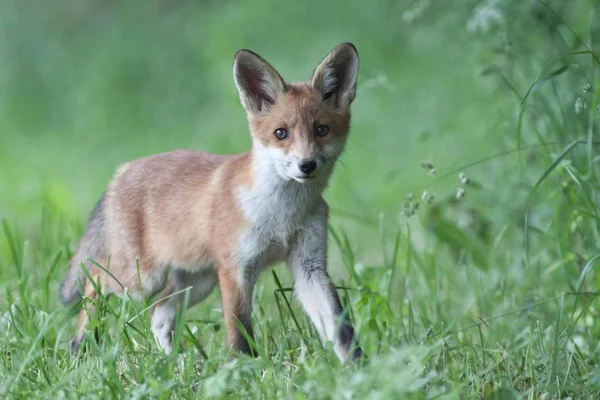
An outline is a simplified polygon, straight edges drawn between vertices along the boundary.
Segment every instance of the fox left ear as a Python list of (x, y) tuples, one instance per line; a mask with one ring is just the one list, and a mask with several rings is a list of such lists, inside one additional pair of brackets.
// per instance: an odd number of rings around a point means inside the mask
[(325, 101), (338, 108), (347, 108), (351, 104), (355, 97), (357, 79), (359, 68), (359, 59), (358, 52), (352, 43), (342, 43), (333, 49), (315, 70), (312, 76), (311, 81), (312, 87), (321, 93)]

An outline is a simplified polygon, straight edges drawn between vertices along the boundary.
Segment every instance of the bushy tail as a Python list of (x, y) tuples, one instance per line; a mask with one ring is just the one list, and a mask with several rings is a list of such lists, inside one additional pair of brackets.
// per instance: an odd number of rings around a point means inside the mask
[(60, 292), (60, 300), (63, 305), (70, 305), (79, 301), (83, 295), (81, 291), (85, 288), (86, 280), (86, 276), (81, 266), (82, 262), (88, 270), (91, 267), (89, 259), (98, 260), (105, 255), (105, 226), (104, 193), (97, 203), (90, 217), (87, 228), (80, 240), (76, 253), (71, 260), (69, 270), (61, 285)]

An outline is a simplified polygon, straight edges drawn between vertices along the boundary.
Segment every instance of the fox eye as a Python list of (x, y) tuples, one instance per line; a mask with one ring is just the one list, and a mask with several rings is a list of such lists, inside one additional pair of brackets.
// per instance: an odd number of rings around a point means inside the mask
[(287, 129), (283, 128), (279, 128), (274, 131), (274, 135), (280, 140), (283, 140), (289, 137), (289, 133)]
[(315, 131), (317, 136), (321, 137), (325, 136), (329, 133), (329, 129), (327, 125), (326, 125), (321, 124), (316, 126)]

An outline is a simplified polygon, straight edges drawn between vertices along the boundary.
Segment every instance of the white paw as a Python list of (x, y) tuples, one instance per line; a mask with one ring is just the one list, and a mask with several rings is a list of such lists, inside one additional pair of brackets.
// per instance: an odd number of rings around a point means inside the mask
[(172, 351), (172, 333), (174, 326), (174, 312), (168, 307), (163, 306), (156, 309), (152, 319), (152, 329), (158, 345), (169, 355)]
[(157, 334), (155, 332), (155, 336), (158, 344), (160, 348), (162, 348), (165, 353), (168, 354), (172, 353), (172, 344), (171, 331), (169, 331), (169, 332)]

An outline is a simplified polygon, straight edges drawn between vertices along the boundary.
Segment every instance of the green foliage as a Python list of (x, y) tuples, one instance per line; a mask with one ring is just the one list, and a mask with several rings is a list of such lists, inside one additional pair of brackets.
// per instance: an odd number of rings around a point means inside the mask
[[(0, 0), (0, 218), (0, 398), (378, 398), (592, 399), (600, 397), (600, 340), (598, 250), (600, 235), (598, 146), (600, 23), (595, 0), (543, 1), (496, 0), (444, 2), (420, 1), (272, 2), (202, 2), (189, 0), (120, 2), (58, 0), (50, 7), (17, 0)], [(146, 154), (180, 148), (196, 148), (221, 153), (243, 151), (251, 145), (231, 75), (232, 55), (242, 46), (259, 52), (290, 80), (304, 79), (330, 48), (342, 41), (355, 42), (362, 60), (350, 142), (326, 196), (331, 206), (329, 265), (370, 361), (363, 365), (340, 365), (327, 342), (323, 344), (291, 295), (292, 278), (284, 265), (262, 276), (256, 291), (254, 321), (259, 358), (233, 357), (225, 350), (218, 291), (180, 317), (186, 321), (176, 333), (183, 350), (167, 356), (157, 348), (149, 328), (148, 305), (126, 299), (99, 299), (80, 357), (68, 356), (69, 339), (75, 328), (74, 311), (59, 306), (58, 286), (87, 214), (118, 164)]]

